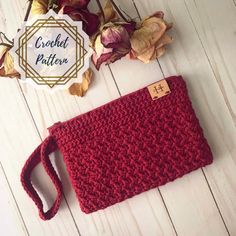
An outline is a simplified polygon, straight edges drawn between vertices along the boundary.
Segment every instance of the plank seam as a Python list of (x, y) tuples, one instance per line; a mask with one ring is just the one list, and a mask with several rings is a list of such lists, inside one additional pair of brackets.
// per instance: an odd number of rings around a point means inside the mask
[(230, 236), (230, 233), (227, 226), (222, 214), (220, 210), (220, 208), (215, 198), (211, 187), (209, 182), (203, 169), (204, 168), (201, 168), (203, 175), (208, 186), (209, 190), (210, 191), (213, 198), (218, 211), (225, 227), (228, 234)]
[(172, 219), (169, 211), (163, 197), (160, 189), (158, 187), (158, 191), (162, 200), (162, 201), (167, 212), (169, 218), (172, 226), (176, 235), (177, 236), (178, 236), (177, 230)]
[(122, 95), (119, 88), (116, 80), (111, 68), (109, 64), (108, 67), (114, 82), (117, 89), (120, 97), (122, 96)]

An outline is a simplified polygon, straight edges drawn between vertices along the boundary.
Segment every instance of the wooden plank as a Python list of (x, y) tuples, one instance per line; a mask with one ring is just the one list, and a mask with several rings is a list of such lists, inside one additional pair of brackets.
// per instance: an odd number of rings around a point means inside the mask
[(159, 80), (163, 79), (163, 76), (157, 62), (155, 61), (145, 65), (145, 68), (143, 63), (139, 61), (132, 61), (128, 59), (124, 58), (110, 66), (116, 80), (121, 95), (124, 95), (130, 93), (134, 91), (142, 88), (150, 84)]
[[(236, 22), (235, 5), (231, 0), (227, 0), (223, 2), (219, 0), (215, 1), (192, 1), (190, 0), (185, 3), (189, 11), (201, 42), (207, 55), (213, 72), (220, 88), (222, 94), (225, 100), (226, 105), (228, 108), (235, 124), (236, 124), (236, 84), (235, 80), (236, 68), (234, 63), (236, 55), (236, 47), (234, 46), (236, 38)], [(226, 13), (222, 18), (222, 12), (227, 12)]]
[[(178, 234), (190, 235), (194, 232), (200, 232), (204, 235), (226, 235), (227, 232), (220, 216), (205, 179), (200, 170), (199, 170), (175, 182), (160, 188), (165, 202), (170, 212), (171, 217), (177, 230)], [(187, 47), (186, 50), (176, 44), (171, 46), (169, 57), (171, 52), (175, 51), (175, 55), (178, 55), (178, 60), (174, 58), (175, 63), (167, 63), (167, 67), (171, 66), (172, 70), (170, 74), (165, 72), (165, 75), (180, 73), (183, 69), (177, 66), (178, 61), (181, 61), (180, 55), (184, 57), (188, 49), (194, 43), (186, 45), (186, 35), (192, 35), (196, 34), (194, 27), (187, 21), (183, 7), (179, 7), (175, 6), (174, 10), (179, 9), (178, 19), (174, 21), (176, 30), (182, 29), (182, 33), (185, 37), (180, 40), (174, 36), (175, 40), (181, 42)], [(168, 9), (173, 2), (170, 4), (165, 0), (166, 4), (162, 1), (135, 1), (138, 9), (142, 17), (152, 14), (155, 10), (163, 10), (170, 16), (174, 13)], [(188, 60), (184, 61), (183, 65), (186, 73), (190, 74), (192, 67), (189, 67), (189, 62), (195, 58), (188, 54)], [(145, 80), (148, 85), (151, 76), (156, 75), (155, 71), (148, 70), (148, 73), (139, 79)], [(115, 77), (120, 78), (125, 76), (119, 76), (119, 69), (117, 69), (117, 74), (114, 70), (117, 64), (113, 65), (112, 66)], [(118, 79), (117, 83), (121, 91), (123, 89), (124, 83), (120, 83)], [(204, 227), (207, 221), (212, 214), (210, 225), (208, 223), (208, 228)], [(138, 73), (134, 73), (134, 78), (139, 77)], [(192, 216), (195, 216), (192, 222), (190, 220)], [(196, 64), (198, 70), (200, 69), (199, 64)], [(129, 7), (124, 5), (125, 10)], [(175, 2), (177, 6), (180, 3)], [(130, 8), (130, 12), (134, 11)], [(186, 212), (182, 212), (184, 208)], [(188, 27), (185, 27), (188, 22)], [(190, 41), (193, 41), (192, 36)], [(166, 59), (162, 59), (163, 62)], [(202, 186), (200, 188), (196, 186)], [(201, 217), (197, 216), (201, 215)]]
[[(1, 207), (0, 216), (0, 234), (3, 235), (7, 234), (8, 235), (28, 235), (28, 232), (21, 215), (16, 202), (15, 203), (14, 197), (11, 192), (11, 185), (10, 187), (7, 179), (1, 162), (0, 163), (0, 190), (1, 194), (0, 209)], [(5, 23), (6, 19), (4, 18), (4, 14), (0, 14), (0, 21), (1, 29), (4, 33), (6, 29), (5, 27)], [(0, 12), (3, 12), (2, 7), (0, 2)], [(2, 155), (2, 144), (0, 147), (0, 152)], [(2, 127), (0, 127), (0, 134), (2, 134)], [(12, 224), (16, 225), (13, 229)], [(1, 116), (3, 115), (1, 110)]]
[[(214, 169), (207, 169), (207, 175), (215, 197), (227, 225), (231, 234), (235, 234), (236, 230), (236, 227), (234, 223), (236, 220), (235, 202), (236, 190), (235, 188), (236, 184), (236, 167), (235, 163), (236, 151), (235, 123), (236, 97), (235, 98), (236, 88), (235, 78), (236, 74), (235, 65), (236, 49), (235, 44), (236, 20), (235, 7), (230, 0), (222, 2), (220, 1), (198, 1), (194, 3), (193, 1), (187, 1), (186, 6), (191, 16), (199, 37), (207, 55), (218, 86), (233, 121), (232, 123), (228, 114), (219, 105), (215, 109), (218, 115), (217, 114), (218, 142), (215, 142), (218, 160)], [(220, 17), (223, 12), (227, 12), (224, 17)], [(217, 19), (219, 16), (221, 20)]]
[[(19, 213), (18, 207), (12, 195), (10, 187), (8, 183), (3, 169), (1, 163), (0, 164), (0, 190), (1, 194), (0, 209), (1, 207), (0, 216), (0, 234), (3, 235), (15, 236), (16, 235), (28, 235), (28, 232), (23, 220), (22, 219), (21, 215)], [(12, 223), (14, 223), (14, 227), (12, 227)]]
[[(235, 128), (231, 114), (225, 104), (225, 101), (209, 62), (209, 56), (206, 56), (206, 52), (202, 46), (201, 42), (190, 17), (188, 10), (185, 5), (184, 1), (161, 1), (147, 4), (145, 8), (142, 3), (142, 8), (145, 14), (150, 13), (154, 6), (165, 11), (170, 20), (174, 22), (175, 28), (172, 33), (175, 39), (174, 43), (170, 48), (169, 53), (164, 57), (160, 59), (161, 64), (166, 75), (177, 73), (185, 75), (188, 85), (190, 95), (194, 104), (195, 109), (203, 127), (214, 154), (214, 164), (204, 169), (212, 191), (217, 202), (216, 204), (220, 206), (220, 210), (228, 229), (232, 234), (235, 233), (235, 206), (231, 203), (235, 202), (235, 149), (236, 145)], [(207, 7), (211, 10), (213, 3)], [(235, 105), (235, 102), (231, 104)]]

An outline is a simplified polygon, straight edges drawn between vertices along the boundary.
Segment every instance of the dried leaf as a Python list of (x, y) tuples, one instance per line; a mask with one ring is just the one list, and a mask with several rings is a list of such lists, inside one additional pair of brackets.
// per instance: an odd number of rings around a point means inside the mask
[(2, 45), (0, 45), (0, 69), (3, 65), (4, 59), (5, 58), (5, 54), (9, 49), (9, 47)]
[(93, 72), (91, 68), (88, 69), (88, 70), (83, 73), (82, 78), (82, 82), (80, 83), (76, 83), (72, 84), (69, 88), (69, 93), (72, 95), (76, 95), (82, 97), (84, 96), (88, 89), (92, 81), (94, 73)]
[(12, 78), (16, 77), (19, 78), (20, 76), (18, 72), (14, 69), (14, 62), (12, 57), (9, 53), (8, 50), (9, 52), (10, 47), (4, 46), (1, 45), (0, 50), (0, 76), (3, 77), (8, 77)]
[(13, 59), (9, 53), (7, 52), (4, 59), (4, 67), (6, 74), (10, 74), (15, 71), (14, 68), (14, 63)]
[(31, 9), (32, 14), (35, 15), (46, 14), (48, 10), (48, 4), (49, 0), (33, 0), (33, 1)]

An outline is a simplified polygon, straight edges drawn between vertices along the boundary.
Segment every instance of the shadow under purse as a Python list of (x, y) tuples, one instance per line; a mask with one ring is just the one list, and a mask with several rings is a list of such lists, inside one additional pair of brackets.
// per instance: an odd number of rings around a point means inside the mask
[[(122, 201), (140, 193), (165, 184), (190, 172), (211, 163), (213, 159), (212, 154), (189, 99), (185, 82), (181, 76), (173, 76), (115, 100), (96, 109), (76, 117), (66, 122), (58, 122), (49, 128), (49, 135), (31, 155), (24, 165), (21, 175), (21, 181), (25, 190), (35, 203), (38, 208), (40, 217), (44, 220), (50, 219), (58, 212), (62, 196), (62, 184), (49, 159), (49, 154), (59, 149), (63, 156), (71, 182), (76, 194), (83, 212), (90, 213)], [(33, 168), (41, 162), (45, 170), (50, 177), (57, 190), (57, 197), (53, 205), (48, 211), (44, 212), (42, 202), (31, 182), (31, 175)]]

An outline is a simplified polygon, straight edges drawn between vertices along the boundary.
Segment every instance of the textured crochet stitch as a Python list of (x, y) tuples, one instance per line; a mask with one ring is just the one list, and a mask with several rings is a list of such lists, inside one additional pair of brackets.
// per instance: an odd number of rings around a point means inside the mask
[[(173, 76), (166, 79), (172, 93), (154, 101), (151, 99), (148, 89), (144, 88), (115, 100), (96, 109), (65, 122), (60, 122), (49, 128), (50, 136), (38, 147), (25, 164), (21, 177), (22, 184), (29, 195), (35, 202), (38, 207), (42, 219), (49, 219), (56, 214), (60, 204), (62, 188), (60, 181), (47, 156), (58, 148), (62, 153), (72, 185), (79, 201), (82, 211), (89, 213), (102, 209), (153, 188), (163, 185), (212, 162), (212, 154), (189, 99), (185, 82), (181, 76)], [(53, 206), (48, 212), (44, 213), (42, 203), (30, 181), (31, 170), (41, 161), (56, 187), (59, 196)]]

